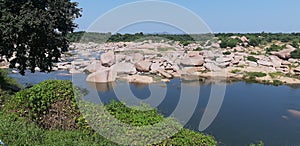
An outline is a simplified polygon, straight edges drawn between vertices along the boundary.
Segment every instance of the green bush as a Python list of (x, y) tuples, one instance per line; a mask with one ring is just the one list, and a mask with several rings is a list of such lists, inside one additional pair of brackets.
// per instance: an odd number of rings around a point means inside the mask
[(268, 75), (266, 73), (258, 72), (247, 72), (244, 74), (244, 78), (248, 81), (252, 82), (256, 80), (257, 77), (264, 77)]
[(253, 56), (249, 56), (248, 55), (247, 60), (251, 61), (256, 62), (259, 60)]
[(13, 79), (8, 76), (8, 70), (0, 69), (0, 90), (3, 89), (8, 89), (8, 86), (19, 86), (17, 87), (21, 86)]
[(274, 44), (273, 44), (268, 48), (266, 49), (266, 53), (271, 53), (269, 52), (276, 51), (274, 52), (282, 50), (287, 47), (286, 46), (286, 45), (279, 46)]
[(69, 109), (71, 113), (76, 113), (76, 102), (71, 81), (53, 80), (48, 80), (43, 82), (42, 82), (33, 86), (33, 87), (21, 91), (16, 94), (15, 97), (17, 101), (17, 106), (19, 109), (19, 113), (33, 121), (39, 122), (42, 116), (46, 115), (50, 106), (54, 103), (56, 102), (63, 101), (70, 101), (73, 107)]
[(230, 55), (232, 53), (229, 51), (225, 51), (227, 52), (223, 52), (223, 55)]
[(300, 59), (300, 49), (296, 49), (295, 51), (291, 52), (291, 57), (296, 59)]
[(223, 48), (231, 47), (230, 48), (236, 47), (240, 42), (241, 44), (241, 40), (240, 39), (226, 38), (222, 38), (220, 39), (221, 41), (220, 47)]
[(194, 51), (200, 51), (204, 50), (204, 49), (200, 47), (196, 47), (198, 48), (194, 49)]

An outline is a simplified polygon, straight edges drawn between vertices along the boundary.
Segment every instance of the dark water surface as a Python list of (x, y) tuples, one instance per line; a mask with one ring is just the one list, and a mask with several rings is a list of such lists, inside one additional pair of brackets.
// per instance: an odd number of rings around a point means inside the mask
[[(226, 92), (222, 106), (217, 116), (213, 122), (204, 132), (213, 135), (222, 145), (235, 146), (248, 145), (262, 140), (266, 145), (281, 146), (300, 145), (300, 89), (294, 88), (287, 86), (274, 86), (258, 84), (251, 84), (243, 82), (230, 83), (232, 84), (227, 83)], [(196, 99), (190, 99), (185, 97), (187, 101), (191, 100), (191, 103), (196, 105), (193, 115), (187, 122), (186, 127), (197, 131), (201, 119), (208, 102), (212, 84), (204, 84), (199, 82), (187, 83), (182, 83), (179, 79), (175, 79), (168, 83), (151, 84), (151, 92), (148, 85), (135, 85), (120, 81), (110, 84), (97, 84), (98, 95), (93, 95), (94, 99), (86, 99), (95, 102), (108, 102), (112, 99), (125, 101), (131, 104), (137, 104), (128, 98), (132, 94), (139, 99), (146, 101), (150, 96), (157, 96), (156, 99), (148, 101), (147, 103), (158, 108), (161, 113), (168, 117), (175, 110), (180, 100), (181, 90), (183, 86), (188, 87), (190, 94), (196, 94), (200, 87), (200, 94), (198, 103), (192, 103)], [(29, 84), (34, 84), (47, 79), (67, 79), (71, 80), (72, 76), (63, 75), (67, 72), (55, 72), (48, 74), (39, 73), (33, 74), (28, 74), (24, 77), (17, 74), (9, 74), (24, 85)], [(75, 84), (91, 89), (89, 85), (84, 80), (84, 76), (78, 76), (73, 78)], [(175, 115), (180, 120), (185, 113), (185, 109), (182, 109), (182, 115)], [(131, 90), (130, 94), (125, 90), (128, 86)], [(118, 91), (118, 97), (113, 89)], [(165, 95), (163, 91), (167, 92)], [(165, 96), (159, 96), (160, 94)]]

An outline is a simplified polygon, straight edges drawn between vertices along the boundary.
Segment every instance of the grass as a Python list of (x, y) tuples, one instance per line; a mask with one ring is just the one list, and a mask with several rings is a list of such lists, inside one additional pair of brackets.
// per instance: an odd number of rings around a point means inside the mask
[(174, 51), (177, 49), (171, 48), (157, 48), (157, 51), (160, 52)]
[(258, 59), (252, 56), (248, 56), (247, 59), (247, 60), (255, 62), (259, 61), (258, 60)]
[(238, 73), (239, 73), (242, 71), (238, 69), (235, 69), (230, 72), (235, 74)]
[(269, 73), (269, 76), (274, 79), (275, 78), (287, 76), (281, 72), (275, 72), (273, 73)]

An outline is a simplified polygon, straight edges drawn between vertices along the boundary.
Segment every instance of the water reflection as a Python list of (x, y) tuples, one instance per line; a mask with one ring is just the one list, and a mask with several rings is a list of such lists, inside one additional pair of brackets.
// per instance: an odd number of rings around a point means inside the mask
[(87, 82), (87, 83), (89, 86), (90, 87), (93, 89), (97, 90), (99, 92), (108, 92), (113, 90), (115, 86), (116, 88), (117, 84), (116, 82), (104, 83), (97, 83)]

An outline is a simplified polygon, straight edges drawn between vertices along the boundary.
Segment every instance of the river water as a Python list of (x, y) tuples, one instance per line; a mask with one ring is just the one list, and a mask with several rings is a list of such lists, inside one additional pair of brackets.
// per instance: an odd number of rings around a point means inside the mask
[[(227, 83), (226, 91), (222, 105), (216, 117), (207, 129), (204, 130), (204, 133), (213, 135), (221, 145), (235, 146), (248, 145), (262, 140), (266, 145), (279, 146), (288, 145), (300, 145), (300, 89), (296, 87), (282, 86), (275, 86), (241, 82)], [(91, 99), (86, 99), (95, 102), (108, 102), (113, 99), (116, 100), (130, 102), (126, 97), (134, 95), (138, 99), (146, 101), (153, 95), (162, 94), (163, 96), (157, 97), (154, 101), (152, 100), (147, 103), (154, 107), (158, 108), (159, 112), (166, 116), (172, 115), (182, 97), (181, 96), (182, 89), (189, 89), (190, 95), (200, 93), (197, 100), (186, 97), (187, 104), (190, 100), (190, 105), (196, 105), (192, 114), (193, 115), (184, 121), (181, 120), (185, 113), (185, 109), (181, 109), (182, 115), (174, 116), (186, 125), (184, 127), (197, 131), (202, 117), (208, 103), (211, 89), (215, 84), (205, 84), (200, 82), (182, 83), (179, 79), (175, 79), (168, 83), (152, 84), (150, 88), (146, 85), (129, 84), (121, 81), (111, 84), (96, 84), (98, 94)], [(31, 85), (49, 79), (56, 79), (71, 80), (72, 76), (68, 75), (63, 71), (59, 72), (53, 72), (49, 74), (43, 73), (32, 74), (28, 73), (23, 77), (17, 74), (10, 74), (10, 76), (16, 78), (22, 85)], [(73, 82), (77, 85), (93, 90), (88, 84), (84, 82), (84, 75), (73, 77)], [(125, 88), (131, 89), (130, 94)], [(135, 102), (130, 103), (135, 105)], [(197, 103), (192, 102), (197, 101)]]

